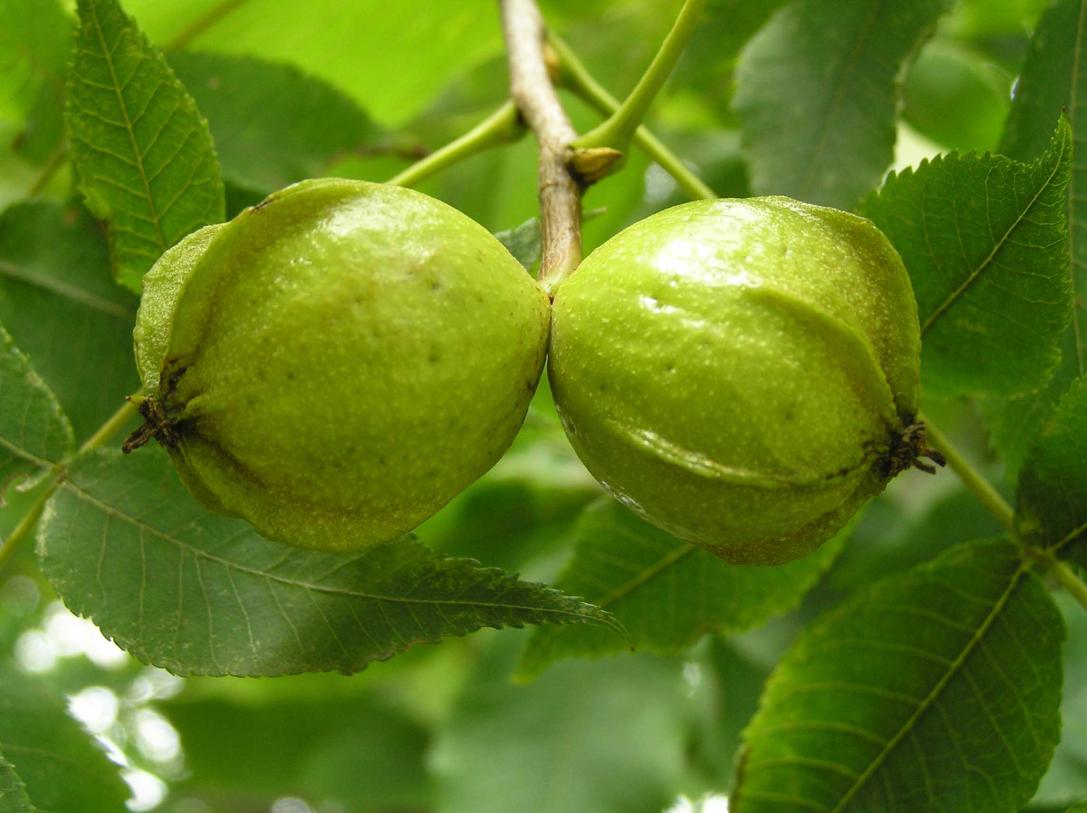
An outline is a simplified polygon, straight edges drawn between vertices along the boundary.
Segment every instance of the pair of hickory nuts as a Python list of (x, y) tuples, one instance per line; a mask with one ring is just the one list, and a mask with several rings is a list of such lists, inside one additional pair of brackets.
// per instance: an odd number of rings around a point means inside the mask
[(917, 422), (920, 342), (916, 306), (905, 268), (887, 240), (864, 218), (779, 197), (694, 202), (669, 209), (633, 225), (596, 250), (550, 296), (487, 230), (448, 205), (408, 189), (350, 180), (320, 179), (289, 186), (224, 224), (204, 228), (168, 251), (147, 275), (134, 338), (145, 425), (127, 441), (126, 452), (153, 436), (168, 450), (188, 490), (209, 509), (242, 516), (268, 537), (311, 548), (347, 551), (397, 538), (430, 516), (498, 461), (519, 429), (547, 357), (549, 382), (569, 440), (588, 469), (616, 498), (658, 526), (734, 562), (772, 565), (806, 554), (839, 529), (860, 505), (927, 450)]

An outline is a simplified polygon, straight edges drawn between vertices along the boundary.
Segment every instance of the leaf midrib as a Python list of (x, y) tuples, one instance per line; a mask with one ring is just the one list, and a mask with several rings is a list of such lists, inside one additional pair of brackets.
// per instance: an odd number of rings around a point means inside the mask
[(1027, 204), (1016, 217), (1012, 223), (995, 243), (989, 253), (967, 277), (932, 313), (921, 326), (921, 334), (922, 338), (943, 314), (963, 296), (995, 259), (1007, 242), (1036, 204), (1043, 193), (1048, 190), (1053, 179), (1059, 170), (1068, 146), (1068, 139), (1062, 139), (1061, 151), (1053, 163), (1050, 173)]
[[(170, 543), (194, 556), (258, 579), (263, 579), (290, 587), (330, 595), (395, 604), (455, 606), (531, 612), (574, 618), (606, 625), (617, 629), (615, 622), (590, 614), (548, 607), (491, 602), (445, 599), (417, 599), (401, 596), (392, 596), (330, 587), (301, 580), (288, 578), (263, 572), (211, 554), (144, 523), (103, 502), (69, 480), (65, 480), (61, 488), (74, 492), (77, 496), (105, 513), (142, 531)], [(343, 563), (350, 564), (362, 557)]]
[(921, 717), (925, 714), (948, 684), (959, 672), (969, 656), (977, 649), (991, 626), (1003, 610), (1012, 594), (1018, 586), (1021, 578), (1028, 572), (1030, 566), (1023, 561), (1010, 576), (1008, 586), (995, 602), (984, 620), (942, 677), (921, 701), (917, 708), (869, 765), (858, 777), (830, 813), (842, 813), (867, 782), (883, 764), (898, 745), (912, 730)]
[(130, 322), (134, 317), (134, 313), (120, 305), (77, 286), (44, 274), (37, 274), (20, 268), (11, 262), (0, 260), (0, 275), (28, 284), (57, 295), (74, 303), (87, 306), (106, 315)]
[(137, 170), (144, 190), (146, 202), (161, 253), (169, 247), (162, 231), (160, 217), (157, 211), (144, 164), (144, 157), (140, 150), (128, 112), (126, 103), (115, 70), (112, 52), (106, 43), (97, 12), (97, 6), (95, 2), (88, 3), (89, 18), (92, 22), (99, 42), (103, 58), (108, 68), (112, 85), (115, 93), (133, 154), (134, 165)]

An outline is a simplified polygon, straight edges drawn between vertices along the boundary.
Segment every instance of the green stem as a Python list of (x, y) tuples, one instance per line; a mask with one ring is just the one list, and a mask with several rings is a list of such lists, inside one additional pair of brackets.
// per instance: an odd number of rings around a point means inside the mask
[(1047, 551), (1042, 561), (1054, 578), (1087, 610), (1087, 586), (1067, 564), (1061, 561)]
[(27, 537), (35, 526), (44, 508), (46, 502), (56, 489), (60, 479), (59, 474), (55, 474), (52, 483), (41, 492), (23, 516), (0, 548), (0, 573), (5, 569), (13, 555), (17, 551), (22, 540)]
[(56, 467), (61, 468), (67, 466), (72, 460), (85, 454), (92, 450), (105, 444), (118, 433), (134, 418), (138, 415), (138, 400), (127, 401), (81, 445), (77, 452)]
[(28, 190), (27, 197), (32, 198), (39, 196), (63, 165), (64, 165), (66, 157), (66, 151), (62, 145), (51, 156), (48, 162)]
[(94, 433), (81, 445), (77, 451), (63, 460), (53, 465), (50, 471), (51, 482), (44, 487), (0, 548), (0, 573), (4, 569), (23, 539), (29, 536), (41, 514), (47, 501), (58, 488), (66, 468), (73, 460), (106, 443), (124, 428), (138, 413), (138, 408), (134, 403), (126, 402)]
[[(609, 116), (619, 109), (620, 102), (597, 82), (567, 44), (552, 32), (548, 38), (560, 61), (560, 81), (567, 87), (604, 116)], [(713, 190), (684, 165), (682, 161), (644, 125), (640, 125), (634, 133), (633, 141), (640, 147), (670, 175), (691, 199), (714, 199), (718, 196)]]
[(625, 153), (638, 127), (644, 119), (653, 100), (670, 74), (694, 32), (707, 0), (686, 0), (673, 26), (652, 62), (629, 95), (612, 115), (597, 127), (575, 140), (572, 146), (576, 149), (608, 147)]
[(443, 169), (491, 147), (515, 141), (524, 134), (525, 129), (519, 118), (516, 108), (512, 101), (507, 101), (500, 108), (469, 131), (405, 169), (389, 180), (389, 185), (412, 186)]
[(963, 456), (950, 440), (929, 421), (924, 419), (928, 439), (932, 441), (933, 445), (946, 457), (948, 464), (964, 484), (1010, 533), (1015, 540), (1019, 539), (1014, 520), (1014, 511), (999, 493)]

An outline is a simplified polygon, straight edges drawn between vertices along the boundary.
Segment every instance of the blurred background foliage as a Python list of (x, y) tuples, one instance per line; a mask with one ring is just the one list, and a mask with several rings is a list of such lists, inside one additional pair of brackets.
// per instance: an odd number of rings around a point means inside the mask
[[(266, 679), (180, 679), (131, 659), (58, 604), (27, 553), (0, 586), (0, 649), (8, 663), (66, 694), (71, 712), (108, 746), (134, 791), (131, 809), (190, 813), (345, 813), (349, 811), (723, 811), (735, 750), (768, 671), (807, 621), (857, 587), (963, 540), (996, 533), (995, 524), (949, 473), (935, 479), (908, 472), (867, 509), (840, 558), (796, 609), (751, 632), (728, 638), (711, 633), (680, 657), (622, 654), (599, 661), (562, 661), (528, 684), (510, 681), (528, 631), (490, 631), (413, 651), (352, 677), (326, 674)], [(125, 7), (169, 60), (209, 120), (227, 184), (229, 215), (288, 182), (326, 173), (381, 181), (470, 127), (505, 100), (505, 63), (495, 3), (441, 0), (414, 5), (361, 0), (126, 0)], [(418, 531), (434, 547), (539, 579), (554, 580), (571, 553), (575, 522), (602, 493), (570, 451), (544, 388), (512, 450), (498, 466)], [(941, 21), (906, 73), (895, 167), (947, 150), (995, 150), (1000, 138), (1017, 72), (1045, 0), (961, 0)], [(706, 20), (646, 122), (722, 196), (749, 195), (732, 97), (737, 53), (784, 0), (711, 0)], [(59, 97), (75, 3), (39, 0), (36, 13), (53, 16), (47, 41), (21, 44), (41, 58), (36, 70), (0, 88), (0, 209), (31, 196), (74, 223)], [(545, 0), (542, 10), (603, 86), (620, 97), (635, 83), (679, 9), (678, 0)], [(534, 143), (529, 139), (475, 157), (423, 183), (421, 189), (456, 206), (493, 231), (510, 230), (537, 214)], [(1062, 746), (1036, 798), (1036, 810), (1063, 809), (1087, 789), (1087, 632), (1083, 613), (1069, 613), (1066, 725)], [(636, 152), (625, 170), (588, 191), (587, 251), (633, 221), (684, 199), (669, 176)], [(927, 403), (926, 407), (998, 481), (1002, 476), (966, 403)], [(33, 495), (12, 493), (0, 514), (4, 534)], [(584, 103), (563, 95), (578, 131), (599, 120)], [(0, 35), (15, 28), (18, 3), (2, 0)], [(108, 261), (91, 231), (83, 263)], [(16, 307), (0, 293), (0, 314)]]

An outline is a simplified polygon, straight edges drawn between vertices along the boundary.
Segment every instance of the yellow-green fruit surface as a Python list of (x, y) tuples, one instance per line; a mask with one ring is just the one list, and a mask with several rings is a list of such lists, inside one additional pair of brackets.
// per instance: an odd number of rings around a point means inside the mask
[[(509, 445), (522, 422), (543, 365), (549, 319), (549, 297), (490, 233), (457, 210), (425, 195), (402, 188), (328, 178), (288, 187), (209, 234), (203, 233), (165, 256), (149, 275), (137, 333), (137, 359), (162, 423), (156, 436), (168, 449), (188, 489), (211, 509), (243, 516), (266, 536), (306, 547), (346, 551), (392, 539), (414, 528), (493, 465)], [(168, 342), (154, 326), (166, 318), (170, 321)]]
[(917, 311), (907, 273), (892, 246), (869, 221), (849, 214), (780, 197), (695, 202), (668, 209), (631, 226), (594, 251), (555, 291), (548, 376), (568, 436), (585, 465), (617, 498), (658, 527), (708, 548), (729, 562), (779, 564), (806, 554), (837, 531), (865, 500), (881, 491), (899, 465), (893, 460), (917, 414), (920, 344)]

